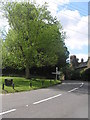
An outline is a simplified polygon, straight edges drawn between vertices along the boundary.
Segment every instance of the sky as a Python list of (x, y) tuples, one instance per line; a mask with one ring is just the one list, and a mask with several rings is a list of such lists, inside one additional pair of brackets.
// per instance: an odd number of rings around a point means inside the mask
[[(65, 43), (70, 53), (70, 57), (72, 55), (76, 55), (77, 59), (78, 57), (80, 62), (82, 57), (83, 59), (84, 57), (84, 61), (87, 61), (88, 57), (88, 24), (89, 26), (88, 21), (88, 1), (90, 0), (77, 0), (79, 1), (75, 0), (34, 0), (35, 3), (36, 1), (36, 3), (41, 5), (45, 3), (46, 1), (48, 4), (48, 9), (51, 13), (52, 16), (55, 17), (55, 15), (60, 22), (63, 28), (63, 32), (64, 30), (66, 33), (67, 38), (65, 39)], [(4, 18), (2, 16), (2, 11), (0, 11), (0, 30), (2, 29), (4, 30), (5, 28), (6, 32), (8, 32), (9, 24), (8, 26), (8, 21)], [(27, 0), (21, 0), (24, 1), (29, 1)], [(6, 1), (8, 1), (10, 0), (6, 0)], [(16, 0), (11, 0), (14, 1)], [(5, 1), (5, 0), (4, 0), (4, 3)]]

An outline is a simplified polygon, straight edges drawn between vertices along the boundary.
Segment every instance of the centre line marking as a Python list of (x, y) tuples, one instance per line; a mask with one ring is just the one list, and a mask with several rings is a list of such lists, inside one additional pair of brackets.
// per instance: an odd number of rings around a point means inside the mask
[(84, 83), (61, 83), (63, 84), (74, 85), (79, 85)]
[(17, 110), (15, 109), (11, 109), (13, 110), (9, 110), (5, 112), (0, 113), (0, 115), (2, 115), (12, 112)]
[(67, 92), (71, 92), (77, 90), (79, 88), (75, 88), (69, 91)]
[(81, 87), (85, 84), (83, 83), (79, 86)]
[(28, 105), (25, 106), (28, 107)]
[(63, 94), (58, 94), (58, 95), (47, 98), (33, 103), (34, 105), (37, 104), (47, 101), (51, 99), (53, 99), (62, 95)]

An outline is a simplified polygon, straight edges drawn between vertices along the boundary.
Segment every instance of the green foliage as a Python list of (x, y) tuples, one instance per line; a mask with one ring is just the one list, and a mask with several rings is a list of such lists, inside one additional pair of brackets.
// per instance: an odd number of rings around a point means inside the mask
[[(0, 69), (2, 69), (2, 39), (0, 39)], [(0, 74), (1, 76), (1, 72)]]
[[(14, 90), (13, 90), (12, 86), (4, 86), (4, 90), (1, 92), (6, 93), (12, 93), (17, 92), (28, 91), (36, 89), (39, 89), (44, 87), (48, 87), (53, 85), (58, 84), (61, 82), (57, 80), (58, 81), (56, 81), (52, 79), (52, 83), (51, 84), (49, 79), (34, 79), (32, 81), (32, 87), (30, 87), (30, 79), (26, 79), (22, 77), (4, 77), (0, 77), (0, 83), (2, 79), (2, 84), (0, 84), (1, 86), (4, 82), (4, 80), (5, 78), (12, 79), (13, 79), (14, 85), (14, 87), (15, 85)], [(44, 85), (42, 87), (42, 80), (44, 81)]]
[(84, 80), (88, 80), (89, 82), (90, 78), (90, 68), (86, 69), (81, 71), (81, 78)]
[(62, 72), (64, 73), (66, 81), (67, 80), (80, 80), (81, 78), (81, 70), (79, 69), (73, 69), (73, 66), (72, 68), (68, 62), (67, 64), (64, 68), (63, 66)]
[(71, 79), (74, 80), (80, 80), (81, 79), (80, 70), (73, 70), (71, 73)]
[(49, 65), (53, 66), (57, 64), (59, 65), (61, 64), (65, 65), (66, 61), (66, 60), (68, 57), (69, 53), (64, 43), (65, 35), (65, 34), (61, 32), (62, 30), (61, 24), (57, 21), (57, 19), (52, 17), (47, 9), (47, 7), (45, 3), (42, 7), (38, 6), (37, 7), (33, 4), (24, 2), (25, 3), (20, 3), (14, 2), (12, 3), (7, 3), (4, 7), (5, 15), (8, 20), (9, 24), (11, 29), (10, 29), (4, 42), (3, 43), (3, 67), (7, 66), (11, 66), (14, 68), (16, 67), (20, 69), (21, 68), (26, 68), (26, 67), (30, 68), (34, 66), (39, 66), (37, 67), (44, 66), (49, 66)]

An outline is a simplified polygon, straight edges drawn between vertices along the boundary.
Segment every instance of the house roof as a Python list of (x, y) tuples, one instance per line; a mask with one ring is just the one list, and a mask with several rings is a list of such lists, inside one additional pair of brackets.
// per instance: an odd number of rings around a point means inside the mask
[(78, 63), (80, 64), (76, 67), (75, 68), (75, 69), (86, 68), (87, 66), (87, 62), (82, 62), (84, 63)]

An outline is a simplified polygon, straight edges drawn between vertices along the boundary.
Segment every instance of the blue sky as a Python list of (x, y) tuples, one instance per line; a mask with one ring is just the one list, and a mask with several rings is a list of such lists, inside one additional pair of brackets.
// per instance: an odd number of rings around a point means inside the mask
[(66, 4), (59, 6), (59, 10), (60, 10), (64, 9), (62, 8), (65, 7), (70, 10), (75, 11), (73, 10), (78, 10), (79, 11), (81, 16), (84, 16), (82, 15), (87, 16), (88, 14), (88, 2), (71, 2), (68, 4)]
[[(76, 10), (79, 11), (80, 15), (83, 17), (84, 16), (88, 16), (88, 2), (71, 2), (68, 4), (66, 4), (66, 8), (72, 11)], [(83, 49), (81, 51), (76, 49), (72, 50), (71, 51), (72, 55), (74, 53), (78, 54), (79, 53), (88, 54), (88, 47), (84, 46), (83, 45)], [(63, 6), (65, 6), (64, 4)], [(80, 34), (81, 34), (81, 33), (80, 32)]]
[[(66, 46), (67, 46), (70, 53), (70, 55), (76, 55), (78, 59), (84, 58), (84, 60), (85, 62), (88, 58), (88, 1), (90, 0), (78, 0), (78, 2), (75, 1), (77, 0), (35, 0), (37, 4), (41, 4), (41, 5), (45, 2), (47, 2), (49, 7), (48, 6), (49, 12), (50, 10), (53, 17), (56, 16), (58, 20), (59, 20), (63, 27), (63, 29), (66, 33), (67, 37), (67, 39), (65, 39)], [(3, 29), (4, 26), (6, 26), (5, 28), (8, 33), (8, 29), (9, 27), (8, 23), (5, 18), (0, 17), (0, 29)], [(2, 15), (1, 11), (0, 14), (1, 15)], [(6, 1), (8, 0), (3, 0)], [(74, 1), (72, 2), (69, 1)], [(16, 0), (12, 0), (14, 1)], [(24, 0), (20, 0), (22, 1)]]
[[(79, 59), (80, 61), (81, 57), (82, 59), (83, 57), (85, 62), (88, 58), (88, 2), (69, 2), (67, 5), (67, 3), (62, 5), (58, 5), (58, 8), (57, 15), (58, 13), (60, 18), (61, 16), (60, 21), (61, 19), (61, 23), (63, 26), (64, 30), (66, 30), (68, 38), (68, 40), (66, 40), (66, 44), (70, 52), (70, 55), (74, 55), (73, 54), (77, 56)], [(63, 13), (63, 15), (59, 13), (62, 11)], [(72, 34), (74, 35), (70, 35), (70, 33)]]
[(68, 9), (72, 10), (76, 10), (75, 9), (79, 11), (81, 16), (84, 16), (82, 15), (87, 16), (88, 14), (88, 2), (72, 2), (66, 6), (68, 6)]

